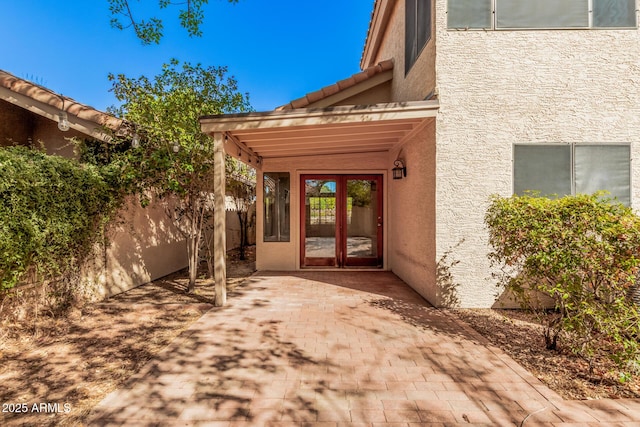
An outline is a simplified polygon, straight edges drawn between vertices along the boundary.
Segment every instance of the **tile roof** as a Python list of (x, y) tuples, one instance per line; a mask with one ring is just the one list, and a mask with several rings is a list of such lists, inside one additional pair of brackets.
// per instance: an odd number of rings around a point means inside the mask
[(372, 36), (373, 26), (375, 16), (375, 12), (377, 7), (380, 0), (374, 0), (373, 3), (373, 7), (371, 13), (364, 45), (363, 47), (363, 51), (361, 55), (361, 64), (363, 63), (366, 51), (366, 48), (367, 44)]
[(393, 69), (393, 60), (389, 59), (379, 63), (338, 82), (324, 87), (317, 91), (309, 93), (302, 97), (282, 106), (276, 108), (276, 111), (305, 108), (314, 103), (352, 87), (377, 75), (386, 71)]
[(106, 126), (113, 129), (117, 129), (121, 123), (121, 120), (107, 113), (98, 110), (94, 108), (78, 102), (71, 98), (60, 95), (45, 87), (17, 77), (3, 70), (0, 70), (0, 88), (5, 88), (17, 94), (19, 94), (46, 105), (59, 110), (63, 110), (81, 119), (95, 123), (101, 126)]

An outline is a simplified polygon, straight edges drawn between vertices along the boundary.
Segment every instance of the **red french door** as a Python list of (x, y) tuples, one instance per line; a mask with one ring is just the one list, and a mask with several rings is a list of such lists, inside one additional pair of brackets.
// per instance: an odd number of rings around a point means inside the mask
[(301, 182), (301, 221), (301, 267), (319, 266), (338, 267), (369, 266), (382, 267), (383, 240), (382, 235), (383, 212), (382, 205), (382, 175), (301, 175)]

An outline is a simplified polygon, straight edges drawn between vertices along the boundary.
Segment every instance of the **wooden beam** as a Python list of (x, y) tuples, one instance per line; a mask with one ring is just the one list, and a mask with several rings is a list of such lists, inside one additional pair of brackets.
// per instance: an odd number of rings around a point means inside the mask
[(369, 148), (374, 149), (382, 146), (391, 147), (395, 145), (399, 138), (382, 138), (378, 139), (344, 139), (334, 140), (331, 142), (322, 141), (310, 143), (295, 143), (280, 144), (276, 143), (268, 144), (263, 144), (259, 146), (253, 146), (253, 148), (261, 153), (297, 149), (303, 150), (326, 149), (338, 149), (348, 147), (355, 147), (367, 149)]
[(225, 198), (226, 194), (225, 187), (225, 165), (224, 134), (219, 132), (214, 134), (214, 209), (214, 248), (213, 252), (215, 291), (215, 306), (220, 307), (226, 305), (226, 213)]
[(290, 157), (298, 155), (302, 156), (309, 155), (329, 155), (336, 154), (359, 153), (382, 152), (388, 152), (393, 145), (389, 143), (388, 147), (381, 146), (373, 148), (364, 146), (347, 148), (335, 147), (325, 148), (286, 150), (280, 150), (276, 151), (266, 150), (262, 153), (263, 158), (267, 159), (267, 158)]
[(350, 133), (331, 135), (323, 134), (320, 129), (315, 135), (308, 135), (296, 137), (292, 136), (281, 138), (273, 136), (268, 138), (254, 139), (246, 139), (242, 141), (249, 147), (258, 147), (268, 145), (299, 144), (325, 142), (330, 143), (342, 140), (367, 140), (386, 139), (391, 138), (395, 140), (401, 139), (410, 131), (387, 131), (381, 130), (377, 132), (355, 133)]
[(370, 132), (374, 132), (378, 129), (383, 129), (391, 131), (410, 131), (422, 120), (418, 119), (406, 119), (389, 122), (372, 122), (360, 123), (338, 124), (324, 124), (320, 129), (317, 127), (305, 127), (271, 128), (244, 130), (237, 130), (233, 132), (233, 135), (244, 141), (253, 138), (260, 138), (273, 136), (278, 137), (287, 137), (299, 135), (303, 136), (316, 133), (320, 130), (325, 135), (337, 135), (353, 133)]
[(216, 132), (249, 130), (271, 128), (281, 128), (297, 126), (317, 126), (343, 124), (372, 123), (383, 121), (396, 121), (410, 119), (422, 120), (436, 117), (439, 106), (438, 101), (413, 101), (385, 104), (381, 104), (361, 106), (341, 106), (322, 109), (305, 109), (278, 111), (262, 113), (245, 113), (200, 117), (201, 130), (209, 135)]

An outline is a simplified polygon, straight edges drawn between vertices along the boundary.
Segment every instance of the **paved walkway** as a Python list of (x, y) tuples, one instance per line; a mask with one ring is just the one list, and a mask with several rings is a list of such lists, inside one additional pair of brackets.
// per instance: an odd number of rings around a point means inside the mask
[(479, 335), (444, 312), (432, 308), (393, 274), (384, 272), (305, 272), (254, 275), (230, 297), (228, 306), (208, 312), (121, 389), (110, 394), (95, 409), (89, 424), (94, 425), (298, 426), (427, 426), (432, 425), (541, 426), (640, 425), (640, 400), (607, 400), (588, 403), (564, 401), (498, 349), (489, 346)]

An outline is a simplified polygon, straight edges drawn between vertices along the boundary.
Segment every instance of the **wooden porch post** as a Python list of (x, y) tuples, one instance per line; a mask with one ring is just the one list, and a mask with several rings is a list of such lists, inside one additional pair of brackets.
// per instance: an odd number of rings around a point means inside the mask
[(214, 135), (214, 247), (213, 254), (214, 270), (215, 292), (215, 306), (220, 307), (226, 305), (226, 213), (225, 198), (226, 194), (225, 187), (225, 166), (224, 135), (217, 131)]

